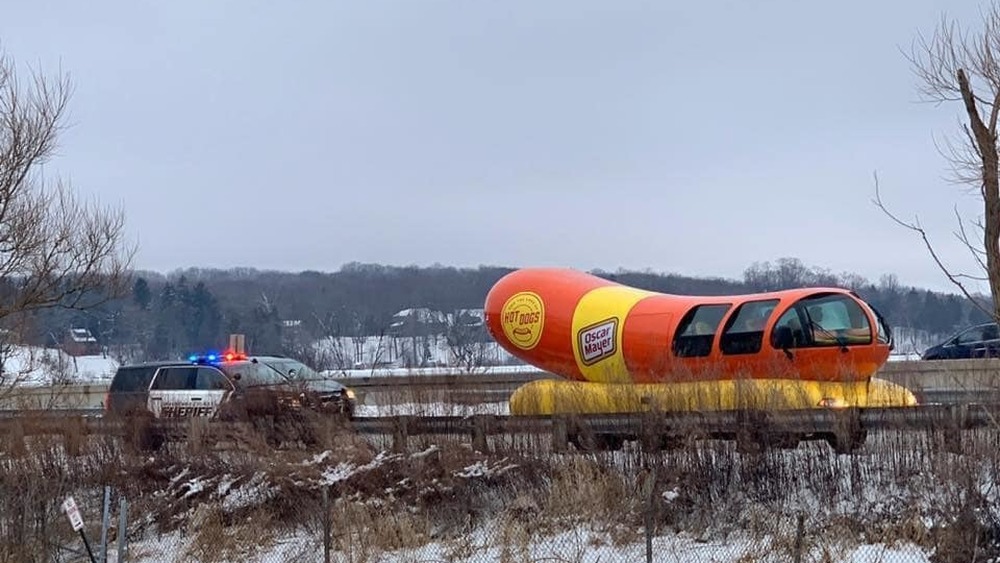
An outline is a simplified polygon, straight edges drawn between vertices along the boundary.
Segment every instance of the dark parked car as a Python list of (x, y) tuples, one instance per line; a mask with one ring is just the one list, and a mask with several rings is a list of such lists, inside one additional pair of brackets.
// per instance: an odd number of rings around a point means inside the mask
[(974, 326), (964, 330), (950, 337), (943, 342), (929, 348), (922, 354), (922, 360), (966, 359), (977, 358), (1000, 358), (1000, 331), (997, 323), (991, 322)]

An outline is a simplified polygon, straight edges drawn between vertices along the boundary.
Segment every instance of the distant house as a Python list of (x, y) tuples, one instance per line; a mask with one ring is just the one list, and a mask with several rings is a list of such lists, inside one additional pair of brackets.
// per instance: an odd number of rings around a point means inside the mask
[(477, 309), (463, 309), (459, 310), (454, 314), (449, 316), (452, 325), (457, 327), (480, 328), (484, 327), (485, 318), (483, 308)]
[(411, 308), (399, 311), (391, 318), (388, 330), (389, 335), (407, 337), (440, 335), (446, 332), (448, 324), (448, 317), (440, 312), (425, 308)]
[(101, 350), (97, 340), (87, 328), (71, 328), (67, 332), (63, 340), (62, 345), (63, 350), (68, 354), (74, 356), (80, 356), (99, 355)]
[(426, 308), (409, 308), (397, 312), (390, 321), (387, 333), (391, 336), (405, 337), (424, 336), (444, 336), (452, 333), (457, 330), (470, 334), (485, 333), (484, 316), (483, 309), (461, 309), (451, 313), (447, 313)]

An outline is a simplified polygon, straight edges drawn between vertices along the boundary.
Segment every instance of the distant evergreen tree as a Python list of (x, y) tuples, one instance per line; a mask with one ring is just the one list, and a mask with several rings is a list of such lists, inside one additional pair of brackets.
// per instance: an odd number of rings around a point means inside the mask
[(135, 302), (141, 310), (147, 310), (149, 307), (152, 300), (152, 295), (148, 283), (144, 277), (138, 277), (133, 286), (133, 298)]

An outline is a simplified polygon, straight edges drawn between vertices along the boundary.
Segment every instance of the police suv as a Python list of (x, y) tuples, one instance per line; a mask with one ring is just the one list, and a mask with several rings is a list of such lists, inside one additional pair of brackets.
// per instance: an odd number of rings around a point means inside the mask
[(234, 412), (247, 405), (248, 401), (265, 398), (275, 404), (297, 408), (307, 408), (353, 416), (356, 402), (353, 390), (319, 374), (301, 362), (280, 356), (248, 356), (241, 354), (225, 353), (190, 357), (188, 362), (169, 361), (120, 366), (113, 378), (105, 402), (105, 412), (112, 415), (143, 413), (159, 418), (207, 417), (215, 418), (226, 412)]

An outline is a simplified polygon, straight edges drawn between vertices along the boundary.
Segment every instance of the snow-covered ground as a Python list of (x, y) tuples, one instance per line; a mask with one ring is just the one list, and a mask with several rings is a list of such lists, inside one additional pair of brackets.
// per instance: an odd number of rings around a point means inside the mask
[(333, 366), (333, 370), (367, 370), (379, 368), (434, 367), (460, 365), (507, 365), (522, 363), (493, 341), (477, 342), (466, 342), (450, 345), (444, 334), (412, 337), (378, 336), (325, 338), (313, 344), (316, 352), (324, 363)]
[(17, 346), (3, 360), (3, 374), (2, 383), (9, 384), (14, 383), (27, 386), (38, 386), (62, 383), (96, 383), (109, 382), (120, 364), (115, 359), (103, 355), (81, 356), (72, 356), (58, 349), (37, 347)]
[[(328, 450), (297, 461), (287, 460), (282, 471), (259, 470), (251, 476), (201, 465), (174, 464), (160, 479), (170, 476), (168, 486), (154, 497), (184, 511), (176, 516), (187, 522), (177, 531), (158, 533), (150, 529), (129, 541), (128, 560), (141, 563), (212, 562), (323, 562), (322, 527), (318, 521), (283, 532), (275, 522), (248, 517), (225, 524), (218, 514), (270, 503), (289, 493), (280, 482), (302, 488), (333, 486), (337, 496), (333, 500), (332, 561), (424, 562), (536, 561), (606, 563), (645, 561), (646, 548), (641, 519), (629, 519), (616, 498), (587, 498), (587, 492), (560, 489), (558, 483), (588, 487), (587, 467), (614, 472), (636, 461), (595, 460), (549, 459), (553, 488), (532, 489), (540, 498), (521, 498), (503, 484), (528, 460), (476, 456), (432, 445), (412, 453), (381, 452), (368, 460), (347, 461)], [(706, 483), (676, 484), (662, 482), (655, 496), (661, 512), (712, 514), (701, 531), (661, 524), (652, 539), (653, 561), (702, 563), (735, 561), (788, 562), (801, 530), (804, 540), (800, 561), (812, 563), (930, 563), (932, 553), (904, 537), (911, 531), (888, 533), (900, 520), (901, 509), (912, 512), (918, 499), (924, 526), (933, 527), (941, 502), (952, 502), (947, 485), (932, 477), (912, 479), (913, 491), (893, 477), (893, 470), (863, 456), (857, 463), (864, 478), (857, 482), (850, 469), (856, 462), (845, 456), (830, 457), (802, 448), (767, 460), (775, 474), (811, 465), (833, 479), (817, 490), (817, 479), (795, 479), (781, 486), (781, 494), (741, 498), (742, 487), (759, 494), (763, 477), (738, 466), (745, 462), (712, 449), (704, 450), (732, 470), (732, 484), (715, 483), (724, 496), (704, 506), (692, 506), (708, 491), (694, 492)], [(491, 515), (472, 524), (450, 523), (458, 527), (445, 534), (444, 521), (426, 529), (415, 522), (435, 515), (433, 507), (414, 502), (412, 492), (437, 490), (475, 495), (490, 487), (498, 489), (476, 501), (493, 503), (490, 511), (474, 502), (468, 505)], [(594, 490), (629, 495), (639, 493), (617, 489), (613, 478)], [(858, 529), (848, 532), (840, 518), (856, 518)], [(807, 509), (805, 526), (797, 528), (793, 515)], [(590, 512), (603, 503), (613, 506), (612, 513)], [(888, 527), (881, 532), (871, 526), (882, 518)], [(440, 466), (456, 456), (460, 462), (446, 469)], [(920, 497), (929, 487), (935, 490), (933, 499)], [(831, 495), (835, 502), (820, 500), (816, 494)], [(421, 477), (420, 470), (437, 471), (430, 477)], [(608, 474), (597, 473), (594, 478), (608, 480)], [(709, 478), (726, 479), (726, 471)], [(118, 562), (114, 548), (108, 561)], [(715, 517), (730, 524), (713, 525)], [(756, 467), (761, 460), (744, 460)], [(559, 468), (572, 470), (573, 478)]]
[[(402, 563), (425, 562), (478, 563), (498, 561), (541, 561), (591, 563), (629, 563), (646, 561), (646, 545), (642, 541), (617, 546), (614, 539), (581, 526), (575, 530), (533, 540), (522, 545), (503, 545), (496, 530), (478, 530), (466, 537), (462, 544), (434, 542), (422, 547), (381, 554), (375, 561), (382, 563)], [(729, 542), (703, 541), (686, 534), (669, 535), (652, 538), (653, 561), (659, 563), (706, 563), (736, 561), (774, 562), (787, 561), (787, 554), (775, 553), (768, 538), (755, 539), (745, 538)], [(213, 561), (251, 563), (320, 563), (324, 561), (323, 545), (320, 538), (304, 534), (277, 537), (269, 548), (248, 550), (232, 557)], [(891, 547), (884, 544), (866, 544), (853, 547), (845, 547), (827, 558), (807, 558), (803, 561), (822, 561), (826, 563), (930, 563), (930, 556), (912, 543)], [(134, 544), (130, 548), (128, 560), (137, 563), (177, 563), (193, 561), (192, 552), (198, 551), (191, 540), (174, 533)], [(361, 554), (333, 552), (331, 560), (338, 563), (364, 559)], [(117, 553), (112, 553), (108, 563), (117, 563)]]

